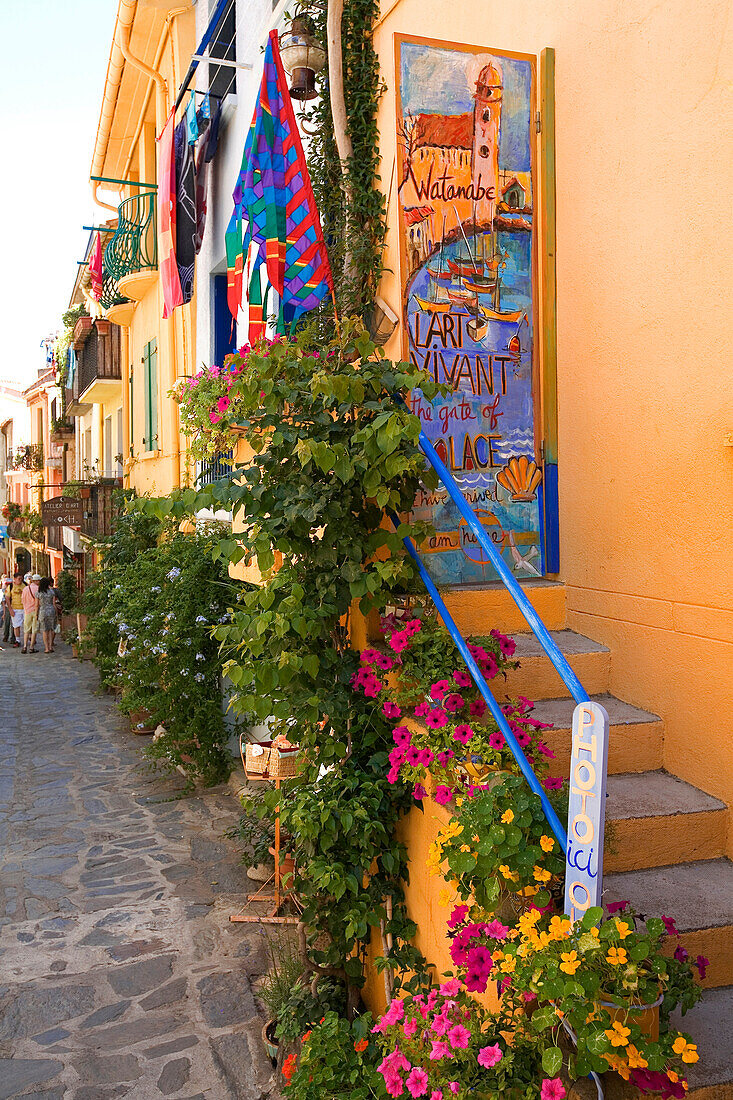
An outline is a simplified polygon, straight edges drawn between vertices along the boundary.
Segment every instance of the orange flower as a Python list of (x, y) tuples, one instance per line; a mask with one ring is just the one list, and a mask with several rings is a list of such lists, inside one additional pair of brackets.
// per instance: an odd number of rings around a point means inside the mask
[(367, 1049), (369, 1043), (368, 1039), (363, 1039), (354, 1043), (354, 1047), (355, 1051), (360, 1053)]
[(282, 1075), (285, 1079), (288, 1085), (289, 1085), (296, 1068), (297, 1056), (293, 1053), (288, 1056), (285, 1061), (282, 1068)]
[(312, 1033), (310, 1029), (309, 1028), (304, 1034), (301, 1039), (302, 1044), (306, 1043), (309, 1039)]

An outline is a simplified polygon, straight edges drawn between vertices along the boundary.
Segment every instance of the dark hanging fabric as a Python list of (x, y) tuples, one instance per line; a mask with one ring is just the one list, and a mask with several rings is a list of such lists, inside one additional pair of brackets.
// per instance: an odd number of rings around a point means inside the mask
[(206, 128), (200, 141), (196, 158), (196, 240), (195, 249), (197, 254), (200, 250), (202, 245), (206, 220), (209, 165), (216, 152), (219, 133), (219, 122), (221, 111), (221, 101), (217, 101), (212, 120), (203, 122)]
[(174, 141), (176, 181), (176, 259), (184, 303), (191, 300), (193, 293), (196, 246), (196, 188), (193, 149), (188, 143), (188, 134), (186, 116), (175, 128)]

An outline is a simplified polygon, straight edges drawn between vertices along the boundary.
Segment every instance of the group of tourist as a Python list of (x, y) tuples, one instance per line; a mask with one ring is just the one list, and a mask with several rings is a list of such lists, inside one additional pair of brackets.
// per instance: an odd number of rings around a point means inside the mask
[(8, 576), (2, 576), (0, 600), (0, 631), (3, 641), (25, 653), (36, 653), (36, 640), (38, 633), (42, 635), (45, 654), (53, 653), (55, 640), (62, 608), (58, 590), (52, 584), (51, 578), (29, 573), (16, 572), (12, 579)]

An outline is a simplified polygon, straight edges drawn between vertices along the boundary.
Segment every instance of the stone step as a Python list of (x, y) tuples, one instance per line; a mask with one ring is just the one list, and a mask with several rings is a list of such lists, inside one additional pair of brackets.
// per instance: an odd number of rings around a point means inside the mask
[[(449, 612), (456, 622), (463, 636), (488, 634), (491, 629), (497, 629), (504, 633), (524, 632), (529, 629), (526, 621), (502, 582), (451, 588), (441, 593)], [(563, 630), (566, 622), (566, 587), (560, 582), (540, 579), (520, 582), (523, 591), (549, 630)]]
[[(725, 858), (721, 858), (604, 875), (604, 902), (628, 900), (639, 913), (672, 917), (680, 934), (680, 942), (693, 958), (703, 954), (709, 961), (707, 976), (701, 983), (707, 987), (733, 985), (733, 863)], [(729, 1030), (733, 1033), (732, 1016), (728, 1020)], [(670, 939), (670, 947), (676, 946), (676, 940)], [(728, 1053), (733, 1056), (733, 1040)]]
[[(520, 661), (520, 667), (508, 673), (506, 681), (494, 680), (491, 685), (500, 699), (522, 695), (532, 700), (566, 698), (569, 693), (534, 634), (514, 633), (513, 637), (516, 643), (515, 658)], [(551, 636), (567, 659), (587, 692), (591, 695), (608, 692), (610, 671), (610, 652), (608, 648), (580, 634), (567, 630), (551, 631)]]
[(725, 804), (669, 773), (660, 770), (641, 773), (609, 775), (607, 785), (606, 821), (613, 824), (607, 835), (604, 863), (606, 871), (626, 871), (715, 858), (725, 853), (728, 811)]
[[(593, 695), (593, 701), (604, 706), (609, 715), (610, 725), (608, 774), (651, 771), (662, 768), (663, 723), (659, 717), (622, 701), (609, 694)], [(571, 725), (575, 702), (568, 698), (538, 700), (532, 715), (543, 722), (551, 722), (554, 728), (545, 732), (545, 740), (556, 756), (551, 773), (568, 777), (571, 746)]]
[(698, 1046), (699, 1062), (689, 1067), (688, 1079), (689, 1087), (688, 1100), (733, 1100), (733, 1042), (732, 1036), (733, 1014), (733, 986), (708, 991), (700, 1002), (684, 1016), (673, 1016), (674, 1026), (690, 1034)]

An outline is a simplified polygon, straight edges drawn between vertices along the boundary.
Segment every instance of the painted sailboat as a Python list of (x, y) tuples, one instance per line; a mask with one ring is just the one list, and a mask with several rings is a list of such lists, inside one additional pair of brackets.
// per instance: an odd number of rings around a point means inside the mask
[(421, 309), (426, 312), (441, 313), (450, 311), (452, 304), (449, 290), (439, 284), (435, 279), (431, 278), (427, 298), (414, 293), (414, 297)]
[[(445, 215), (444, 217), (438, 263), (437, 268), (431, 265), (427, 265), (427, 270), (430, 278), (439, 282), (450, 282), (452, 278), (452, 273), (446, 266), (444, 262)], [(450, 260), (448, 264), (450, 267)]]

